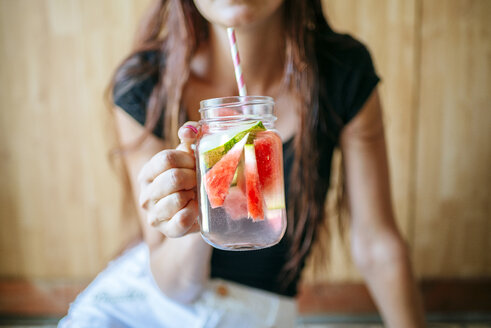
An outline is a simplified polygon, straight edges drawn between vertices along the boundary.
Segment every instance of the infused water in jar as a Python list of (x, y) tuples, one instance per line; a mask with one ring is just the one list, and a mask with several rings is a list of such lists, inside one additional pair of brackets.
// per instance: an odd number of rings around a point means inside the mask
[(284, 188), (282, 142), (274, 126), (274, 102), (272, 98), (260, 96), (243, 96), (208, 99), (200, 103), (201, 122), (201, 132), (196, 145), (198, 192), (200, 211), (199, 222), (203, 238), (214, 247), (226, 250), (248, 250), (265, 248), (277, 244), (284, 235), (286, 228), (286, 214)]

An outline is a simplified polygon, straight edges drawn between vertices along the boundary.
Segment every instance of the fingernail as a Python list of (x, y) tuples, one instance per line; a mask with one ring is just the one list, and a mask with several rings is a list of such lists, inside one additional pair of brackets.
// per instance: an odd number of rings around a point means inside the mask
[(197, 128), (191, 125), (186, 125), (183, 127), (191, 129), (195, 134), (198, 134), (198, 132)]

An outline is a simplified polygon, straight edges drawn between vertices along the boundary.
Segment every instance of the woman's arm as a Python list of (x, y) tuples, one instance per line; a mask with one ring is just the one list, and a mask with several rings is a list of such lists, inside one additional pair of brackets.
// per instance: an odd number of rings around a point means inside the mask
[[(140, 220), (144, 239), (149, 246), (151, 271), (157, 284), (166, 295), (182, 302), (189, 302), (199, 295), (200, 289), (209, 277), (209, 271), (211, 252), (211, 247), (202, 240), (200, 234), (191, 233), (179, 238), (165, 238), (164, 234), (156, 228), (147, 223), (148, 211), (137, 205)], [(124, 156), (125, 163), (131, 184), (135, 203), (139, 204), (140, 195), (142, 190), (141, 185), (138, 181), (138, 176), (141, 172), (141, 168), (164, 149), (163, 141), (151, 134), (138, 149), (126, 152)], [(120, 143), (124, 145), (132, 142), (142, 133), (143, 129), (135, 120), (122, 110), (118, 108), (116, 112), (116, 118)]]
[(407, 247), (397, 227), (392, 210), (390, 191), (388, 166), (381, 108), (377, 91), (374, 91), (360, 112), (344, 129), (341, 135), (341, 148), (343, 154), (349, 203), (352, 220), (351, 239), (351, 250), (354, 261), (360, 270), (377, 305), (387, 326), (397, 328), (424, 326), (424, 316), (419, 292), (413, 276)]

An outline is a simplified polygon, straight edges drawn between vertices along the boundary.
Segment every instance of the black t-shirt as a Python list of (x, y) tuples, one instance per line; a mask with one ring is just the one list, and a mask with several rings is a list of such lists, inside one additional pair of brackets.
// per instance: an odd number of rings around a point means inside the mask
[[(329, 32), (317, 35), (315, 46), (317, 57), (320, 81), (318, 87), (323, 89), (319, 101), (319, 111), (325, 111), (332, 110), (341, 121), (341, 125), (345, 125), (359, 112), (379, 81), (369, 53), (365, 46), (348, 35)], [(300, 277), (300, 270), (295, 278), (286, 288), (282, 288), (280, 273), (288, 258), (288, 251), (290, 247), (289, 239), (285, 237), (278, 244), (267, 249), (241, 252), (232, 252), (213, 249), (211, 264), (211, 277), (221, 278), (284, 295), (289, 296), (295, 296), (297, 291), (297, 284)], [(150, 94), (159, 79), (156, 73), (142, 78), (125, 81), (116, 85), (114, 89), (114, 99), (116, 104), (127, 112), (141, 124), (145, 124), (146, 108)], [(322, 170), (328, 177), (331, 169), (331, 159), (341, 129), (333, 128), (334, 134), (332, 138), (325, 138), (325, 142), (320, 150), (323, 155), (323, 166)], [(293, 143), (291, 139), (283, 143), (284, 159), (285, 189), (286, 195), (289, 188), (289, 177), (292, 167), (294, 156)], [(155, 53), (143, 53), (128, 64), (137, 65), (152, 63), (156, 65), (162, 65)], [(155, 136), (162, 137), (162, 117), (154, 131)], [(339, 122), (327, 122), (327, 126), (333, 127), (337, 126)], [(333, 115), (326, 114), (322, 116), (334, 121)], [(305, 257), (300, 265), (303, 269), (305, 262)]]

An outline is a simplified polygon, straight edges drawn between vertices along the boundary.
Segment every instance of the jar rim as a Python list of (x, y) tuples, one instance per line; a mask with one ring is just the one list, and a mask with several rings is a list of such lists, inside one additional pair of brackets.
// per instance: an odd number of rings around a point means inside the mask
[(250, 105), (261, 104), (268, 104), (274, 106), (275, 103), (273, 98), (268, 96), (226, 96), (228, 97), (209, 98), (211, 99), (202, 100), (200, 103), (200, 107), (199, 112), (204, 112), (211, 109), (215, 109), (225, 107), (237, 107)]

